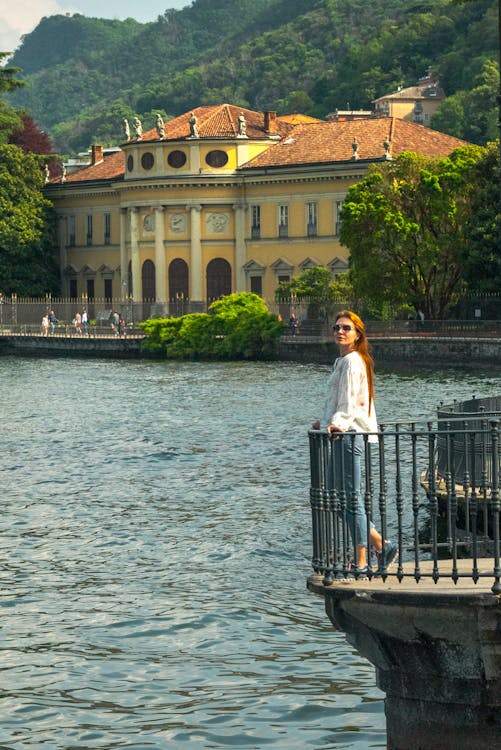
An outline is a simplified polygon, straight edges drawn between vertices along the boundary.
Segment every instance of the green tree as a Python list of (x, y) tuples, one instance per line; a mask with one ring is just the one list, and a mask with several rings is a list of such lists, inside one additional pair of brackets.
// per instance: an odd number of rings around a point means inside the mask
[[(20, 115), (10, 106), (4, 101), (0, 99), (0, 144), (7, 143), (12, 132), (22, 127), (22, 121)], [(15, 77), (21, 70), (17, 67), (4, 67), (0, 69), (0, 96), (10, 93), (21, 87), (27, 85)], [(0, 52), (0, 63), (10, 54), (5, 52)]]
[(483, 293), (498, 293), (501, 287), (501, 229), (499, 151), (499, 142), (488, 144), (487, 150), (475, 166), (474, 175), (476, 186), (473, 198), (472, 216), (466, 231), (466, 240), (464, 258), (464, 275), (472, 291)]
[(382, 316), (388, 305), (397, 306), (408, 303), (417, 309), (421, 307), (429, 318), (441, 319), (446, 315), (463, 283), (464, 251), (471, 225), (476, 187), (475, 168), (485, 151), (481, 147), (457, 148), (448, 158), (433, 159), (406, 152), (393, 161), (374, 166), (363, 180), (350, 188), (341, 213), (341, 241), (350, 251), (350, 275), (355, 293)]
[(498, 117), (497, 96), (499, 89), (499, 71), (497, 63), (489, 60), (484, 62), (480, 73), (475, 76), (473, 87), (467, 91), (460, 91), (444, 100), (432, 118), (431, 124), (433, 128), (446, 132), (474, 143), (483, 144), (497, 137), (498, 129)]
[(276, 353), (283, 327), (275, 315), (270, 314), (263, 300), (254, 293), (236, 293), (224, 297), (212, 304), (208, 313), (190, 314), (177, 318), (146, 320), (142, 325), (148, 337), (143, 345), (145, 350), (159, 354), (164, 354), (171, 359), (190, 359), (259, 360), (272, 358)]
[(336, 302), (340, 299), (346, 300), (352, 296), (352, 288), (348, 277), (337, 281), (333, 280), (330, 270), (323, 266), (315, 266), (304, 271), (287, 282), (281, 282), (278, 286), (276, 292), (276, 301), (281, 302), (295, 299), (308, 303), (307, 317), (313, 319), (328, 320), (335, 308)]
[(41, 167), (41, 158), (31, 153), (24, 154), (20, 148), (12, 144), (0, 145), (0, 289), (4, 294), (35, 295), (58, 291), (58, 275), (53, 253), (53, 218), (50, 204), (43, 196), (42, 191), (43, 179)]
[[(10, 67), (0, 67), (0, 94), (4, 94), (15, 90), (26, 85), (26, 83), (15, 77), (20, 73), (21, 68), (12, 66)], [(0, 65), (5, 58), (9, 57), (10, 53), (6, 52), (0, 52)]]

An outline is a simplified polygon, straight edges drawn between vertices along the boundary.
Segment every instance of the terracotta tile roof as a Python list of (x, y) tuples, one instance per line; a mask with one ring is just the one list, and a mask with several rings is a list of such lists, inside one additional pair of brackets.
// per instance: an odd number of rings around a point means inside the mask
[[(385, 155), (385, 141), (389, 139), (391, 156), (395, 157), (404, 151), (413, 151), (428, 156), (445, 156), (458, 146), (467, 145), (464, 141), (420, 125), (396, 118), (375, 118), (335, 122), (322, 121), (296, 115), (291, 115), (282, 119), (277, 117), (274, 123), (281, 140), (274, 143), (269, 148), (242, 167), (243, 170), (267, 167), (281, 167), (312, 164), (353, 162), (353, 142), (357, 142), (359, 160), (383, 159)], [(198, 119), (198, 127), (201, 138), (224, 137), (236, 137), (238, 130), (238, 117), (242, 111), (246, 119), (248, 137), (266, 138), (264, 114), (224, 104), (217, 107), (200, 107), (193, 110)], [(65, 183), (75, 183), (86, 181), (123, 179), (125, 171), (125, 155), (123, 151), (104, 155), (103, 161), (67, 175)], [(191, 111), (165, 124), (165, 140), (188, 138)], [(158, 141), (157, 129), (145, 133), (140, 143), (151, 140)], [(50, 180), (51, 184), (61, 184), (60, 178)]]
[(324, 122), (325, 120), (298, 113), (293, 113), (295, 114), (284, 115), (279, 118), (281, 122), (288, 123), (293, 125)]
[[(202, 106), (164, 123), (165, 140), (178, 140), (190, 137), (190, 120), (192, 113), (196, 116), (198, 133), (200, 138), (235, 138), (238, 134), (238, 116), (243, 113), (246, 123), (246, 133), (249, 138), (265, 138), (270, 134), (265, 131), (265, 114), (228, 104), (213, 106)], [(293, 128), (292, 124), (278, 117), (274, 120), (276, 135), (285, 136)], [(156, 128), (144, 132), (140, 142), (159, 141), (158, 134)], [(137, 140), (132, 138), (130, 142)]]
[(336, 162), (352, 162), (354, 153), (352, 145), (356, 139), (358, 146), (358, 156), (360, 160), (384, 159), (385, 153), (385, 141), (389, 139), (391, 156), (395, 157), (404, 151), (414, 151), (427, 156), (445, 156), (459, 146), (468, 144), (464, 141), (420, 125), (395, 118), (378, 118), (376, 119), (363, 119), (346, 122), (326, 122), (315, 124), (297, 125), (291, 135), (271, 147), (244, 165), (243, 169), (300, 165)]
[(375, 99), (374, 102), (378, 102), (388, 100), (411, 99), (428, 99), (432, 98), (442, 100), (445, 96), (445, 92), (441, 87), (429, 84), (423, 85), (417, 85), (405, 88), (399, 90)]
[[(125, 172), (125, 154), (121, 151), (110, 154), (104, 154), (104, 160), (94, 165), (90, 165), (67, 175), (64, 183), (70, 183), (93, 180), (114, 180), (122, 178)], [(52, 179), (50, 184), (61, 184), (61, 178)]]

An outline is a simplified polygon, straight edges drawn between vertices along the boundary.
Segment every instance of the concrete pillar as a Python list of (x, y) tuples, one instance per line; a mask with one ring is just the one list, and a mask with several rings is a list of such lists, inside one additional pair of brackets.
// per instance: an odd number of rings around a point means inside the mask
[(203, 282), (204, 278), (202, 263), (201, 224), (201, 215), (202, 205), (189, 205), (191, 225), (191, 233), (190, 237), (191, 241), (190, 250), (190, 302), (195, 303), (201, 303), (204, 298)]
[(243, 267), (246, 261), (245, 225), (246, 211), (247, 205), (238, 203), (233, 206), (235, 217), (235, 292), (246, 292), (246, 275)]
[(155, 206), (155, 257), (156, 279), (156, 301), (166, 302), (167, 298), (166, 263), (164, 241), (164, 206)]
[(139, 212), (137, 207), (132, 207), (130, 210), (130, 231), (131, 253), (132, 279), (132, 290), (129, 290), (135, 301), (140, 301), (142, 297), (140, 260), (139, 251)]
[(120, 209), (120, 296), (122, 300), (128, 296), (130, 290), (128, 288), (128, 262), (126, 241), (127, 223), (127, 209)]
[(327, 614), (336, 629), (344, 631), (349, 642), (364, 656), (375, 665), (377, 684), (386, 694), (387, 750), (456, 750), (461, 747), (470, 750), (497, 750), (501, 744), (501, 600), (479, 582), (478, 589), (472, 583), (467, 591), (449, 581), (449, 588), (423, 582), (406, 584), (362, 583), (325, 586), (310, 579), (308, 588), (324, 595)]

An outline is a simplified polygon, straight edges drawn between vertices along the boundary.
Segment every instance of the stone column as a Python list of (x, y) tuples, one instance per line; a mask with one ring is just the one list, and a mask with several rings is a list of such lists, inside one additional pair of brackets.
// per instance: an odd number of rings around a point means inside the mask
[(127, 221), (127, 209), (122, 208), (120, 211), (120, 296), (123, 301), (129, 294), (128, 283), (128, 262), (126, 241)]
[(167, 298), (166, 281), (166, 261), (164, 243), (164, 206), (155, 206), (155, 256), (156, 278), (156, 301), (165, 303)]
[(137, 206), (130, 209), (130, 231), (131, 253), (132, 279), (132, 290), (128, 290), (130, 295), (131, 291), (134, 301), (140, 301), (142, 296), (141, 281), (141, 275), (139, 251), (139, 214)]
[(65, 275), (67, 264), (67, 243), (68, 221), (66, 216), (58, 216), (59, 251), (60, 278), (61, 292), (61, 296), (66, 296), (68, 291), (66, 288), (66, 275)]
[(235, 218), (235, 276), (236, 292), (242, 292), (246, 291), (246, 275), (243, 267), (246, 261), (245, 225), (246, 211), (247, 205), (239, 203), (233, 206)]
[(190, 302), (197, 304), (201, 304), (204, 298), (203, 287), (202, 253), (201, 236), (201, 215), (202, 205), (190, 205), (186, 207), (190, 210), (191, 227), (190, 264)]

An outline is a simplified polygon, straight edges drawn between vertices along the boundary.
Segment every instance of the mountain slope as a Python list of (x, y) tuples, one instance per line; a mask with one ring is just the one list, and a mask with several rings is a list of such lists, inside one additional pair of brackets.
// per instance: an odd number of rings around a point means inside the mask
[(415, 0), (297, 0), (198, 0), (182, 11), (169, 10), (154, 23), (89, 19), (79, 15), (47, 17), (28, 35), (10, 63), (21, 67), (30, 86), (15, 93), (10, 100), (17, 106), (28, 109), (39, 124), (49, 131), (62, 151), (83, 149), (98, 138), (105, 146), (120, 142), (122, 118), (140, 115), (151, 128), (156, 111), (171, 117), (198, 105), (227, 101), (251, 108), (302, 112), (322, 117), (337, 107), (369, 108), (373, 99), (400, 86), (413, 84), (432, 65), (448, 95), (472, 89), (487, 63), (497, 64), (497, 3), (493, 0), (457, 4), (452, 0), (416, 4)]

